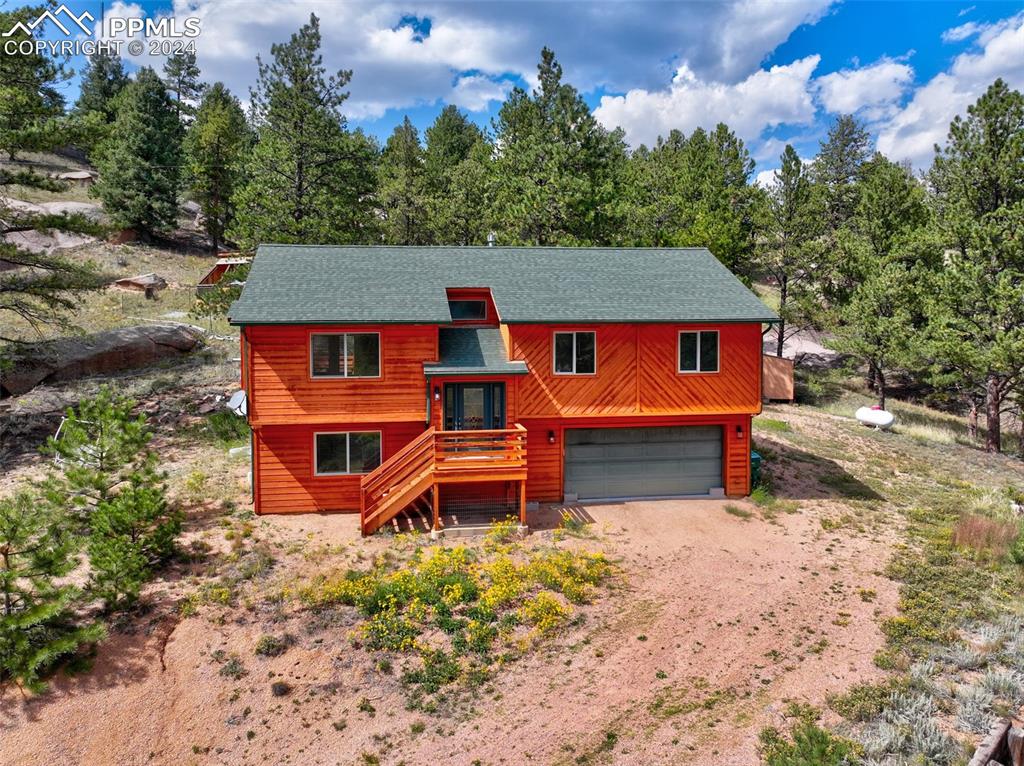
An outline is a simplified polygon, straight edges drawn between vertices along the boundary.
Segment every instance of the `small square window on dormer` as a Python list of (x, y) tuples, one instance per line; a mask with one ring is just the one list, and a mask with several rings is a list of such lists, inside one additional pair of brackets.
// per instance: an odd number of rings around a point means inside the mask
[(469, 299), (460, 299), (458, 300), (449, 300), (448, 304), (449, 306), (451, 317), (453, 321), (484, 321), (487, 317), (487, 303), (485, 300)]

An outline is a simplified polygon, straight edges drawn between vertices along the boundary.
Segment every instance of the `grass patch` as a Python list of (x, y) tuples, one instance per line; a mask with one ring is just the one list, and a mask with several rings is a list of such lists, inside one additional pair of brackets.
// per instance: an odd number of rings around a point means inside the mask
[(758, 429), (771, 432), (791, 432), (792, 428), (788, 422), (782, 420), (758, 416), (753, 419), (753, 425)]
[(245, 418), (237, 416), (231, 411), (225, 409), (215, 411), (207, 416), (197, 429), (201, 438), (210, 443), (226, 448), (248, 445), (250, 438), (250, 429)]
[(749, 510), (733, 504), (726, 504), (724, 507), (725, 512), (730, 515), (734, 516), (743, 520), (749, 520), (753, 517), (753, 513)]

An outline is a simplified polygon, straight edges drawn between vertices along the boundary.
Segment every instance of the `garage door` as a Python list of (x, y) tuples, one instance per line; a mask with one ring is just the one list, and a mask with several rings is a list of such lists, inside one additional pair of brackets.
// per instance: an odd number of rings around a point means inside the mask
[(722, 430), (720, 426), (594, 429), (574, 429), (565, 431), (565, 493), (575, 493), (580, 499), (671, 496), (708, 493), (711, 488), (722, 487)]

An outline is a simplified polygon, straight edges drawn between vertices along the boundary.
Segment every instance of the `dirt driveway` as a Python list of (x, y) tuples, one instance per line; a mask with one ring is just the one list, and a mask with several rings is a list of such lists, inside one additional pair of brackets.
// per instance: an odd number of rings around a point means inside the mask
[[(254, 660), (252, 648), (260, 634), (284, 618), (244, 604), (213, 623), (202, 615), (180, 620), (151, 615), (145, 626), (104, 643), (91, 673), (56, 678), (49, 693), (27, 704), (10, 694), (0, 700), (0, 763), (39, 766), (126, 764), (465, 764), (706, 764), (748, 766), (757, 763), (757, 734), (764, 725), (779, 723), (787, 699), (822, 704), (827, 694), (876, 676), (871, 659), (882, 643), (875, 616), (894, 612), (895, 586), (879, 574), (890, 552), (889, 540), (851, 521), (828, 523), (841, 511), (828, 500), (805, 501), (787, 513), (767, 514), (750, 504), (707, 499), (596, 505), (572, 510), (592, 523), (595, 537), (568, 543), (606, 551), (621, 567), (622, 577), (611, 593), (585, 611), (586, 620), (537, 652), (506, 667), (460, 719), (442, 719), (409, 709), (395, 679), (378, 677), (367, 654), (348, 645), (345, 625), (315, 636), (295, 625), (298, 644), (281, 657)], [(318, 550), (347, 550), (364, 559), (401, 543), (387, 538), (360, 541), (353, 517), (299, 516), (260, 518), (255, 533), (283, 554), (274, 571), (324, 566), (316, 556), (287, 554), (314, 543)], [(241, 680), (226, 679), (209, 657), (218, 650), (239, 652), (250, 672)], [(550, 508), (541, 514), (530, 544), (550, 542), (558, 511)], [(293, 688), (287, 699), (271, 696), (270, 679), (285, 679)]]

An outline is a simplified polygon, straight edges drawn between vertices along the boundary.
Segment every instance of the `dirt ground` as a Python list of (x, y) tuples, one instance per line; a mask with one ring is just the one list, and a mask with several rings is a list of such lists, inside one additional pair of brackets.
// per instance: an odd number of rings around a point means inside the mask
[[(279, 658), (256, 658), (251, 651), (259, 635), (278, 618), (260, 608), (231, 610), (221, 621), (202, 615), (181, 619), (158, 605), (127, 634), (116, 634), (101, 646), (91, 673), (56, 678), (47, 694), (25, 702), (9, 695), (2, 700), (0, 763), (46, 766), (119, 764), (377, 763), (434, 764), (683, 763), (746, 766), (757, 763), (756, 738), (761, 726), (778, 722), (787, 699), (822, 704), (826, 695), (877, 675), (871, 658), (883, 643), (875, 619), (894, 610), (895, 586), (878, 574), (889, 554), (889, 539), (867, 530), (824, 531), (820, 518), (833, 512), (830, 501), (814, 500), (765, 521), (753, 505), (714, 500), (686, 500), (584, 506), (572, 512), (592, 522), (597, 536), (579, 544), (606, 551), (622, 568), (616, 589), (586, 609), (586, 620), (537, 653), (511, 664), (472, 705), (472, 712), (448, 719), (409, 710), (395, 681), (380, 678), (366, 652), (347, 645), (344, 626), (313, 634), (294, 626), (298, 644)], [(403, 543), (401, 538), (358, 539), (355, 520), (347, 515), (260, 518), (255, 536), (286, 552), (313, 542), (319, 551), (354, 551), (357, 559)], [(223, 677), (208, 656), (219, 648), (238, 652), (250, 673), (239, 681)], [(550, 543), (557, 509), (541, 512), (529, 544)], [(307, 551), (293, 568), (314, 572), (324, 561)], [(293, 688), (285, 698), (271, 695), (273, 678), (285, 679)], [(357, 709), (362, 699), (371, 700), (373, 714)], [(861, 597), (861, 588), (878, 594), (869, 601)]]

